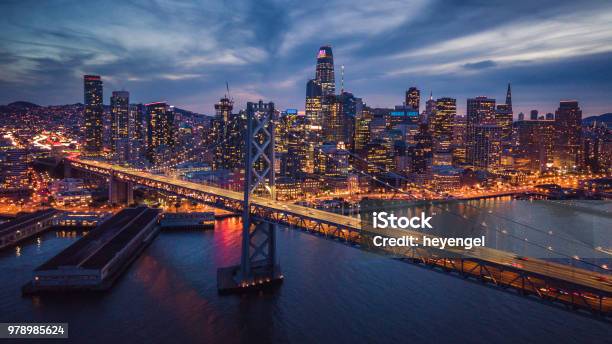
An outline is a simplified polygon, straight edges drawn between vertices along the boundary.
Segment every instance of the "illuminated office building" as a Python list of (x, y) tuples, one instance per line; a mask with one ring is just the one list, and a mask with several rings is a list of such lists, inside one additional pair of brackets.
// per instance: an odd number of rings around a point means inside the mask
[(453, 143), (452, 145), (453, 149), (452, 153), (453, 157), (453, 165), (458, 166), (466, 164), (467, 160), (466, 149), (467, 125), (466, 116), (456, 116), (454, 125), (453, 130)]
[(311, 130), (320, 131), (322, 126), (322, 91), (321, 86), (316, 79), (312, 79), (308, 81), (306, 89), (306, 95), (305, 112), (306, 118), (311, 126)]
[(385, 114), (385, 124), (387, 128), (394, 128), (400, 124), (418, 124), (419, 120), (419, 114), (417, 110), (409, 106), (397, 106), (393, 109), (389, 109)]
[(394, 161), (392, 152), (388, 145), (386, 145), (384, 141), (379, 139), (375, 140), (365, 146), (365, 158), (366, 162), (360, 162), (366, 166), (362, 166), (362, 170), (364, 170), (371, 175), (377, 175), (383, 173), (384, 170), (394, 170)]
[(501, 136), (501, 141), (504, 146), (509, 146), (512, 140), (512, 134), (513, 112), (512, 105), (511, 86), (508, 82), (507, 91), (505, 104), (498, 104), (496, 110), (496, 122), (498, 126), (500, 126), (502, 131)]
[(426, 107), (420, 119), (421, 123), (428, 123), (430, 118), (435, 114), (436, 110), (436, 100), (434, 100), (431, 92), (430, 91), (430, 96), (428, 100), (426, 102)]
[(129, 117), (130, 113), (129, 102), (129, 92), (125, 91), (113, 91), (110, 101), (111, 107), (111, 150), (119, 161), (125, 161), (127, 158), (129, 148), (128, 144), (129, 134)]
[(85, 144), (84, 146), (85, 154), (90, 155), (100, 155), (103, 150), (103, 115), (104, 111), (103, 106), (103, 84), (100, 76), (96, 75), (84, 75), (84, 113), (85, 135)]
[(555, 114), (555, 120), (557, 140), (555, 146), (556, 153), (555, 160), (555, 166), (568, 170), (581, 168), (581, 134), (582, 112), (576, 100), (568, 100), (566, 101), (561, 101), (560, 105)]
[(22, 148), (12, 147), (0, 150), (0, 166), (1, 186), (4, 188), (21, 188), (29, 186), (28, 173), (28, 167), (30, 158), (27, 150)]
[(517, 137), (517, 143), (516, 152), (517, 156), (524, 159), (517, 159), (517, 161), (525, 161), (525, 165), (516, 167), (523, 167), (532, 171), (541, 172), (552, 166), (554, 149), (555, 133), (555, 125), (554, 121), (546, 120), (540, 120), (532, 121), (523, 120), (515, 122), (514, 126)]
[(355, 118), (355, 127), (354, 150), (357, 152), (361, 152), (370, 141), (370, 124), (372, 120), (372, 115), (371, 110), (366, 106), (359, 115)]
[(215, 116), (212, 122), (212, 138), (214, 150), (213, 169), (220, 169), (233, 170), (243, 168), (244, 162), (244, 137), (243, 133), (246, 128), (246, 113), (242, 112), (237, 113), (233, 113), (233, 101), (225, 95), (215, 106)]
[(600, 173), (610, 173), (612, 168), (612, 136), (605, 124), (601, 123), (593, 122), (594, 123), (584, 128), (583, 129), (583, 151), (585, 167), (589, 172)]
[(432, 137), (428, 130), (426, 125), (421, 124), (418, 135), (417, 133), (414, 138), (416, 143), (414, 146), (410, 146), (407, 153), (410, 158), (410, 172), (414, 175), (417, 182), (422, 183), (430, 178), (431, 173), (433, 153), (433, 142)]
[[(467, 134), (466, 141), (466, 154), (468, 164), (476, 167), (485, 168), (494, 164), (489, 163), (500, 156), (497, 150), (501, 136), (500, 128), (497, 124), (496, 119), (496, 112), (495, 99), (480, 96), (475, 98), (468, 98), (467, 103), (466, 130)], [(497, 156), (495, 157), (487, 157), (486, 152), (497, 152)]]
[(487, 170), (498, 168), (501, 163), (501, 155), (502, 151), (501, 142), (501, 127), (495, 124), (478, 124), (473, 129), (473, 141), (469, 147), (471, 148), (471, 163), (474, 167)]
[(343, 115), (343, 103), (341, 97), (334, 95), (328, 95), (323, 98), (322, 107), (323, 120), (322, 127), (323, 142), (345, 143), (348, 140), (345, 136), (345, 119)]
[(408, 108), (409, 107), (418, 113), (420, 112), (420, 90), (415, 87), (411, 87), (406, 91), (405, 100), (405, 104)]
[(164, 102), (155, 102), (153, 103), (145, 104), (147, 115), (147, 156), (150, 162), (157, 164), (162, 162), (161, 157), (174, 146), (174, 111)]
[(343, 139), (347, 150), (351, 151), (355, 151), (355, 133), (356, 129), (355, 124), (355, 120), (359, 114), (363, 112), (363, 102), (361, 98), (355, 97), (352, 93), (346, 92), (342, 92), (339, 97), (342, 103)]
[(331, 95), (335, 95), (335, 86), (334, 65), (332, 49), (328, 44), (324, 46), (320, 47), (319, 51), (317, 55), (316, 71), (316, 75), (315, 79), (321, 87), (322, 95), (324, 96)]
[(129, 147), (129, 156), (128, 160), (131, 165), (139, 166), (144, 162), (146, 142), (146, 129), (144, 125), (146, 116), (146, 110), (143, 104), (131, 105), (129, 109), (129, 131), (128, 135)]

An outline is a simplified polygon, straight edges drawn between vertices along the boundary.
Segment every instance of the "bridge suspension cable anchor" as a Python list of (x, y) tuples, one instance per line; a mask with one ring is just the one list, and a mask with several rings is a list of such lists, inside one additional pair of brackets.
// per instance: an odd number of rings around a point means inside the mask
[(274, 170), (274, 104), (260, 101), (256, 103), (247, 103), (247, 134), (245, 138), (246, 147), (245, 156), (245, 174), (243, 208), (242, 219), (243, 223), (241, 260), (240, 265), (218, 269), (217, 276), (218, 291), (222, 293), (231, 292), (239, 292), (267, 287), (279, 284), (283, 279), (276, 253), (276, 224), (251, 215), (251, 196), (267, 197), (275, 201)]

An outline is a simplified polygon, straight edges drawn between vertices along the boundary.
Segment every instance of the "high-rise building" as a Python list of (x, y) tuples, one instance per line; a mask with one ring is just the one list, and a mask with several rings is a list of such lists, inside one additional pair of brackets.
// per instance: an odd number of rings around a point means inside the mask
[(125, 161), (127, 158), (127, 154), (129, 150), (128, 144), (129, 134), (129, 92), (125, 91), (113, 91), (110, 101), (111, 105), (111, 151), (116, 154), (116, 158), (121, 161)]
[(560, 101), (560, 105), (555, 114), (556, 136), (557, 138), (555, 146), (555, 166), (565, 169), (577, 169), (581, 168), (581, 134), (582, 112), (577, 101), (573, 100)]
[(519, 120), (514, 125), (517, 138), (517, 142), (516, 153), (518, 162), (524, 161), (524, 163), (519, 163), (517, 167), (523, 167), (533, 171), (543, 172), (552, 165), (553, 160), (554, 136), (554, 121), (546, 120), (539, 120), (533, 121)]
[(322, 91), (320, 83), (316, 79), (312, 79), (308, 81), (306, 89), (306, 95), (305, 112), (306, 118), (311, 126), (313, 131), (314, 130), (320, 131), (322, 124)]
[(23, 188), (29, 186), (28, 173), (28, 167), (30, 158), (27, 150), (23, 148), (12, 147), (5, 149), (0, 149), (0, 185), (3, 188)]
[(456, 99), (447, 97), (437, 99), (436, 104), (436, 112), (429, 120), (429, 130), (432, 136), (434, 149), (433, 161), (433, 165), (439, 166), (442, 165), (451, 165), (452, 161), (452, 143), (456, 112)]
[(458, 166), (465, 164), (467, 161), (466, 153), (466, 149), (467, 125), (466, 116), (456, 116), (453, 131), (453, 165)]
[(434, 141), (440, 142), (447, 148), (451, 146), (453, 135), (453, 129), (457, 110), (456, 103), (456, 99), (447, 97), (438, 98), (436, 102), (436, 113), (430, 118), (429, 125), (429, 129), (431, 132)]
[(146, 110), (143, 104), (137, 104), (135, 105), (131, 105), (129, 109), (129, 125), (128, 123), (129, 130), (128, 134), (129, 150), (129, 155), (128, 162), (133, 165), (139, 166), (144, 162), (146, 142), (146, 132), (145, 126)]
[(324, 96), (322, 103), (323, 124), (322, 133), (324, 142), (345, 143), (347, 140), (345, 136), (345, 119), (343, 115), (343, 102), (340, 97), (332, 94)]
[(150, 162), (157, 164), (162, 162), (161, 157), (165, 155), (174, 145), (174, 111), (164, 102), (155, 102), (153, 103), (145, 104), (147, 113), (147, 156)]
[(502, 149), (501, 144), (501, 127), (495, 124), (478, 124), (473, 129), (474, 131), (473, 142), (471, 146), (471, 163), (474, 167), (484, 169), (494, 169), (500, 166)]
[(215, 106), (215, 116), (212, 122), (213, 131), (212, 136), (214, 150), (213, 169), (222, 169), (233, 170), (242, 168), (244, 164), (244, 137), (243, 133), (246, 128), (246, 113), (242, 112), (237, 113), (233, 113), (233, 102), (228, 96), (224, 96)]
[(104, 111), (103, 106), (103, 84), (100, 76), (96, 75), (84, 75), (84, 113), (85, 135), (85, 141), (84, 150), (87, 155), (100, 155), (103, 150), (103, 115)]
[[(496, 159), (500, 157), (499, 152), (497, 150), (501, 144), (501, 129), (496, 123), (496, 100), (481, 96), (474, 98), (468, 98), (467, 103), (466, 130), (467, 134), (466, 141), (466, 152), (467, 162), (475, 167), (486, 168), (496, 165)], [(497, 153), (497, 156), (487, 156), (488, 153)]]
[(420, 112), (420, 90), (415, 87), (411, 87), (406, 91), (405, 98), (405, 105), (413, 109), (418, 113)]
[(422, 183), (430, 178), (432, 169), (433, 147), (433, 141), (431, 135), (428, 130), (426, 125), (421, 124), (419, 133), (415, 135), (414, 139), (416, 143), (414, 146), (410, 146), (407, 153), (410, 158), (410, 171), (414, 176), (415, 181)]
[(372, 120), (372, 116), (371, 109), (365, 106), (360, 114), (358, 114), (355, 120), (355, 138), (354, 140), (355, 144), (354, 150), (359, 153), (363, 151), (363, 150), (370, 141), (370, 124)]
[(431, 92), (430, 91), (430, 96), (426, 103), (426, 107), (421, 117), (421, 123), (428, 123), (430, 118), (435, 114), (436, 110), (436, 100), (434, 100)]
[(322, 94), (323, 96), (335, 94), (335, 84), (334, 65), (332, 49), (328, 44), (324, 46), (320, 47), (319, 51), (317, 55), (316, 74), (315, 79), (321, 87)]
[(508, 110), (511, 114), (513, 112), (512, 103), (511, 91), (511, 87), (510, 83), (508, 83), (507, 90), (505, 105), (507, 106), (507, 112)]
[(601, 173), (609, 173), (612, 166), (610, 157), (612, 156), (612, 151), (611, 147), (612, 140), (612, 136), (609, 129), (602, 123), (593, 122), (593, 124), (583, 128), (583, 152), (585, 166), (590, 172)]
[(361, 98), (357, 98), (351, 92), (342, 92), (339, 96), (340, 100), (342, 103), (342, 113), (343, 141), (345, 144), (345, 149), (352, 152), (355, 148), (355, 119), (363, 110), (363, 102)]
[(509, 82), (508, 84), (505, 104), (498, 104), (496, 110), (496, 121), (497, 125), (501, 127), (501, 141), (504, 146), (509, 146), (511, 142), (512, 134), (513, 113), (512, 106), (511, 87)]
[(538, 114), (539, 114), (538, 110), (535, 109), (530, 111), (530, 120), (534, 121), (538, 120)]

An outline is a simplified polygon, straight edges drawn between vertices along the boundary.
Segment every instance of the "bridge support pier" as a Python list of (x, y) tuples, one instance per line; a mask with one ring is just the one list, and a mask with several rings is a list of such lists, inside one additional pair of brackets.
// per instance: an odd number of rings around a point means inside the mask
[(109, 185), (108, 189), (109, 193), (108, 195), (109, 203), (113, 204), (117, 204), (124, 203), (130, 205), (134, 203), (133, 194), (133, 183), (129, 182), (125, 182), (118, 180), (112, 175), (109, 180)]
[(63, 162), (64, 169), (63, 170), (63, 174), (64, 178), (71, 178), (72, 176), (72, 169), (67, 159), (66, 158)]
[(260, 196), (268, 196), (275, 201), (274, 172), (274, 103), (247, 103), (247, 129), (245, 163), (245, 177), (243, 211), (242, 251), (240, 265), (231, 267), (218, 269), (218, 292), (240, 292), (248, 290), (264, 288), (281, 283), (283, 279), (277, 259), (276, 252), (276, 225), (253, 217), (251, 213), (250, 199), (253, 194)]

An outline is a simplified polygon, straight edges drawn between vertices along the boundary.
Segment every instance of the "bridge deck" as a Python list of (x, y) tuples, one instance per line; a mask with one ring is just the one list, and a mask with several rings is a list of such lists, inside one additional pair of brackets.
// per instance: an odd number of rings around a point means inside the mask
[[(479, 260), (502, 266), (512, 267), (521, 266), (520, 270), (527, 272), (533, 275), (583, 286), (585, 289), (603, 292), (608, 299), (612, 293), (612, 285), (609, 281), (609, 275), (537, 259), (519, 259), (515, 254), (489, 248), (481, 247), (469, 251), (454, 249), (446, 250), (470, 260)], [(186, 197), (194, 197), (203, 195), (212, 196), (214, 201), (220, 199), (238, 204), (235, 208), (242, 207), (243, 193), (211, 186), (195, 183), (174, 178), (96, 161), (72, 159), (71, 163), (74, 167), (106, 176), (112, 175), (118, 178), (145, 186), (176, 193)], [(407, 235), (422, 236), (420, 232), (400, 230), (394, 233), (387, 230), (383, 233), (374, 233), (365, 231), (362, 227), (359, 219), (293, 204), (253, 196), (251, 206), (256, 208), (255, 211), (270, 217), (277, 222), (295, 225), (299, 227), (300, 223), (311, 222), (324, 226), (332, 226), (355, 233), (361, 236), (382, 235), (403, 236)], [(281, 217), (290, 218), (295, 220), (281, 220)]]

